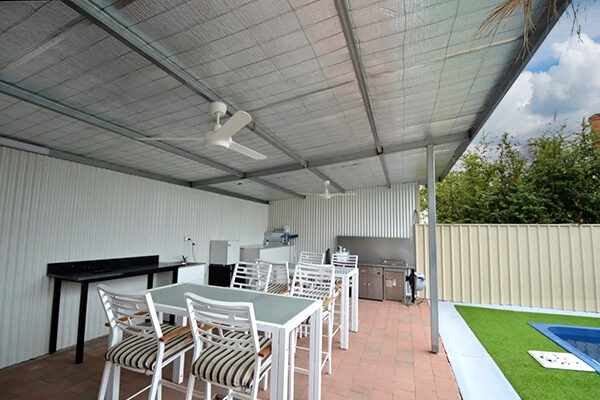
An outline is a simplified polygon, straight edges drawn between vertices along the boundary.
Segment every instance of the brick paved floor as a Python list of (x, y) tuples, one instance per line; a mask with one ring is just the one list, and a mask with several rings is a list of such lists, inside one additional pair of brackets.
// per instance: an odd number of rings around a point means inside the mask
[[(337, 335), (334, 342), (333, 375), (323, 374), (322, 391), (324, 400), (353, 399), (401, 400), (408, 399), (420, 399), (458, 400), (460, 396), (452, 371), (443, 348), (438, 355), (429, 352), (429, 310), (426, 303), (411, 307), (407, 307), (398, 302), (381, 302), (360, 300), (360, 332), (350, 334), (350, 350), (340, 350)], [(73, 364), (74, 350), (70, 349), (0, 370), (0, 400), (33, 400), (40, 399), (83, 400), (96, 398), (103, 365), (103, 354), (106, 348), (106, 337), (86, 342), (85, 363), (78, 365)], [(124, 370), (121, 380), (121, 397), (126, 398), (148, 383), (150, 378)], [(305, 399), (307, 392), (307, 376), (297, 373), (295, 377), (295, 399)], [(163, 393), (163, 400), (183, 399), (183, 394), (166, 388)], [(296, 358), (298, 366), (307, 366), (308, 352), (298, 350)], [(261, 399), (268, 399), (268, 394), (262, 391), (258, 394)], [(171, 370), (167, 368), (164, 375), (170, 378)], [(147, 398), (145, 392), (139, 399)]]

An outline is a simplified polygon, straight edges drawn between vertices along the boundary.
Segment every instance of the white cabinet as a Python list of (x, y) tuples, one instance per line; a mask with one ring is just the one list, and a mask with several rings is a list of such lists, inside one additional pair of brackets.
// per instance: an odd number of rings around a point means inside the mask
[(291, 262), (291, 255), (294, 251), (294, 246), (290, 246), (278, 244), (274, 245), (268, 245), (261, 244), (257, 245), (246, 245), (241, 247), (240, 254), (240, 261), (253, 262), (257, 259), (272, 262)]
[(238, 240), (211, 240), (210, 244), (209, 263), (219, 265), (229, 265), (237, 263), (240, 259), (240, 245)]

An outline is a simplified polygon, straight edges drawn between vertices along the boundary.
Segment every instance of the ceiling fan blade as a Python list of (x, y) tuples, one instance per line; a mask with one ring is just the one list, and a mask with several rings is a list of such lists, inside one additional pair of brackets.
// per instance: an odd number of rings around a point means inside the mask
[(136, 140), (143, 141), (204, 141), (204, 137), (148, 137), (144, 138), (139, 138)]
[(242, 111), (237, 111), (234, 115), (227, 120), (220, 128), (218, 128), (212, 136), (216, 139), (227, 139), (233, 136), (245, 126), (252, 121), (252, 117), (246, 112)]
[(231, 141), (229, 147), (229, 149), (256, 160), (263, 160), (267, 158), (266, 156), (247, 147), (235, 142)]

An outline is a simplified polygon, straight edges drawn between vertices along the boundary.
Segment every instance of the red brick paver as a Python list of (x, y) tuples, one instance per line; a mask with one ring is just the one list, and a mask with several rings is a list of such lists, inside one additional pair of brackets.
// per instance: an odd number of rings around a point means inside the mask
[[(350, 350), (339, 350), (339, 337), (334, 340), (333, 375), (323, 374), (322, 392), (324, 400), (352, 399), (403, 400), (423, 400), (427, 399), (448, 400), (461, 398), (443, 347), (437, 355), (429, 352), (429, 309), (425, 302), (415, 306), (407, 307), (398, 302), (381, 302), (360, 300), (360, 332), (350, 334)], [(85, 362), (79, 365), (73, 364), (74, 350), (70, 349), (0, 370), (0, 398), (8, 400), (76, 400), (95, 399), (102, 371), (103, 359), (107, 338), (99, 338), (86, 343)], [(121, 397), (125, 398), (149, 383), (150, 378), (124, 370), (121, 381)], [(298, 372), (295, 376), (295, 398), (304, 400), (307, 396), (308, 378)], [(163, 400), (184, 399), (183, 394), (169, 389), (163, 389)], [(297, 365), (303, 367), (307, 365), (308, 353), (299, 349), (296, 356)], [(268, 393), (261, 391), (258, 396), (263, 399), (268, 398)], [(165, 377), (170, 377), (171, 371), (169, 367), (165, 371)], [(139, 399), (147, 396), (146, 391)]]

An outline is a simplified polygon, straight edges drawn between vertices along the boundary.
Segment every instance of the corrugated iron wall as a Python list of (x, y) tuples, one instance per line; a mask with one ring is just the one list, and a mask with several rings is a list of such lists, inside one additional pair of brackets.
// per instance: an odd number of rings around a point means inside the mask
[[(267, 227), (267, 206), (82, 165), (6, 148), (0, 146), (0, 314), (3, 322), (0, 326), (0, 368), (46, 353), (48, 349), (52, 287), (51, 279), (45, 276), (47, 262), (159, 254), (162, 261), (172, 261), (190, 253), (189, 245), (182, 240), (187, 234), (197, 241), (195, 253), (198, 260), (207, 261), (209, 239), (239, 239), (244, 243), (260, 242)], [(69, 346), (75, 343), (79, 285), (64, 283), (61, 303), (58, 348)], [(95, 290), (91, 286), (88, 307), (87, 339), (105, 334), (104, 319)], [(145, 289), (145, 278), (130, 278), (109, 282), (116, 288)]]
[(304, 200), (298, 199), (275, 201), (269, 205), (269, 229), (276, 229), (281, 228), (285, 225), (289, 225), (291, 233), (296, 233), (300, 235), (296, 242), (296, 250), (298, 255), (301, 250), (312, 251), (323, 251), (327, 248), (335, 249), (337, 235), (355, 236), (386, 237), (409, 237), (412, 233), (412, 214), (415, 209), (416, 187), (413, 183), (403, 185), (394, 185), (390, 188), (384, 187), (376, 187), (357, 190), (355, 196), (340, 197), (329, 200), (311, 196)]
[[(489, 304), (503, 304), (539, 307), (566, 310), (600, 312), (600, 225), (482, 225), (440, 224), (437, 229), (439, 298), (443, 300)], [(428, 252), (427, 225), (416, 225), (417, 269), (428, 274)]]

